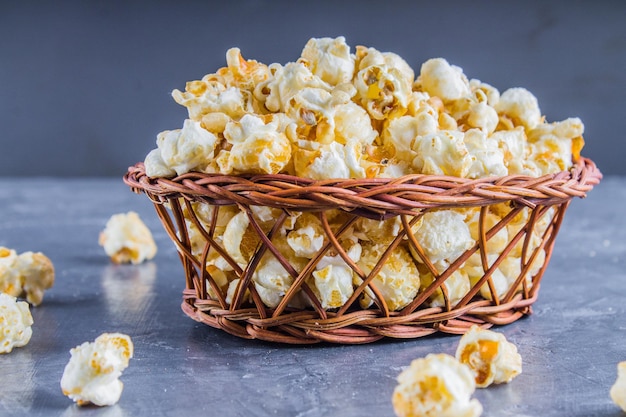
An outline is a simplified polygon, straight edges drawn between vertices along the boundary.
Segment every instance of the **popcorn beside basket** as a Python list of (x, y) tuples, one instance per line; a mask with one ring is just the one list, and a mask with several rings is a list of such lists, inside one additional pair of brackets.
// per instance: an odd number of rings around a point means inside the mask
[(359, 46), (352, 56), (343, 38), (310, 40), (298, 61), (284, 66), (244, 60), (235, 48), (227, 53), (227, 67), (188, 84), (185, 92), (175, 91), (172, 96), (190, 112), (181, 130), (162, 132), (146, 161), (129, 168), (124, 181), (134, 190), (150, 197), (166, 230), (178, 249), (186, 277), (182, 308), (191, 318), (241, 337), (289, 343), (367, 343), (383, 338), (414, 338), (438, 332), (464, 333), (473, 325), (508, 324), (530, 312), (566, 209), (573, 197), (584, 197), (602, 177), (591, 160), (581, 157), (583, 125), (577, 118), (547, 125), (533, 96), (524, 89), (509, 89), (502, 94), (478, 80), (467, 80), (460, 69), (440, 59), (427, 61), (416, 80), (410, 67), (397, 55)]

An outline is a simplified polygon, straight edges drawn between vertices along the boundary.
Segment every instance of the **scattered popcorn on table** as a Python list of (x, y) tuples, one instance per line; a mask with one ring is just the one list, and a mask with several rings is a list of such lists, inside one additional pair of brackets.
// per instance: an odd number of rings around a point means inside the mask
[(507, 383), (522, 372), (522, 357), (517, 351), (517, 347), (512, 343), (507, 341), (504, 335), (490, 330), (485, 330), (475, 325), (460, 338), (455, 357), (462, 363), (469, 366), (474, 374), (477, 387), (483, 388), (492, 384)]
[(27, 302), (19, 301), (14, 297), (8, 294), (0, 292), (0, 353), (10, 353), (14, 347), (23, 347), (30, 341), (32, 334), (32, 329), (33, 319)]
[(398, 383), (393, 393), (392, 402), (395, 413), (399, 417), (476, 417), (482, 415), (482, 407), (477, 399), (470, 399), (476, 387), (472, 371), (465, 365), (460, 363), (452, 356), (445, 354), (429, 354), (424, 358), (420, 358), (412, 361), (409, 368), (400, 373), (397, 379)]
[(99, 406), (105, 406), (112, 405), (118, 402), (123, 390), (123, 384), (119, 379), (123, 371), (128, 367), (129, 361), (133, 354), (133, 344), (129, 336), (119, 333), (104, 333), (92, 342), (86, 342), (70, 350), (71, 357), (65, 368), (60, 382), (63, 393), (81, 406), (92, 404)]
[(40, 252), (35, 253), (28, 251), (18, 255), (15, 251), (4, 247), (0, 247), (0, 291), (15, 297), (20, 297), (24, 296), (29, 303), (35, 306), (39, 305), (43, 301), (44, 291), (52, 287), (55, 279), (55, 274), (54, 267), (50, 259)]
[[(157, 134), (157, 147), (145, 157), (146, 174), (153, 178), (169, 178), (192, 171), (230, 175), (285, 174), (321, 181), (337, 179), (394, 178), (416, 174), (443, 175), (474, 179), (512, 175), (540, 176), (570, 169), (578, 159), (584, 143), (584, 126), (578, 117), (547, 123), (536, 97), (525, 88), (513, 87), (502, 91), (477, 79), (470, 79), (460, 67), (436, 56), (413, 68), (399, 55), (360, 45), (351, 50), (344, 37), (311, 38), (292, 62), (267, 64), (243, 58), (238, 47), (227, 50), (225, 66), (172, 92), (173, 99), (187, 109), (188, 117), (181, 128)], [(444, 209), (428, 212), (411, 227), (415, 240), (404, 237), (373, 281), (392, 311), (403, 308), (434, 279), (429, 263), (440, 273), (480, 240), (478, 209)], [(205, 265), (225, 298), (231, 300), (241, 273), (262, 243), (247, 214), (236, 207), (222, 207), (214, 220), (211, 206), (193, 203), (197, 221), (183, 208), (194, 254), (198, 259), (206, 252)], [(316, 214), (293, 211), (271, 239), (297, 271), (313, 259), (322, 259), (305, 279), (323, 307), (330, 310), (344, 304), (362, 280), (336, 253), (319, 254), (328, 239)], [(545, 251), (540, 250), (526, 276), (520, 278), (521, 269), (536, 249), (555, 212), (550, 211), (535, 223), (529, 239), (520, 239), (478, 293), (485, 299), (504, 298), (518, 278), (529, 289), (532, 278), (545, 262)], [(404, 232), (400, 216), (383, 221), (361, 218), (351, 226), (350, 238), (362, 251), (358, 267), (371, 271), (384, 246)], [(265, 255), (252, 279), (262, 300), (269, 307), (277, 306), (294, 279), (274, 256)], [(435, 306), (445, 306), (444, 291), (452, 304), (460, 300), (484, 274), (485, 266), (479, 253), (472, 255), (428, 301)], [(526, 209), (486, 242), (488, 268), (530, 219)], [(263, 233), (269, 234), (282, 212), (273, 208), (250, 208)], [(486, 231), (496, 225), (512, 208), (498, 203), (490, 207), (485, 218)], [(119, 245), (118, 261), (137, 261), (143, 254)], [(372, 306), (374, 294), (368, 287), (359, 299), (363, 306)], [(207, 246), (210, 241), (221, 246), (230, 258)], [(343, 212), (336, 223), (328, 216), (334, 231), (348, 215)], [(413, 242), (420, 244), (427, 259), (422, 259)], [(215, 296), (215, 288), (208, 289), (210, 296)]]
[(156, 255), (157, 248), (150, 231), (140, 218), (138, 214), (132, 211), (127, 213), (114, 214), (108, 221), (104, 230), (100, 233), (99, 240), (99, 244), (104, 247), (106, 253), (114, 263), (129, 263), (138, 264), (151, 259)]
[(618, 373), (617, 378), (614, 384), (610, 390), (610, 396), (614, 403), (620, 407), (626, 413), (626, 361), (624, 361), (619, 363), (617, 367)]

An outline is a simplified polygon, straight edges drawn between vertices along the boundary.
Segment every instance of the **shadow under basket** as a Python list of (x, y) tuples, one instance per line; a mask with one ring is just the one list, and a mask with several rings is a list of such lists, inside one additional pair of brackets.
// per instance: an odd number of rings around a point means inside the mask
[[(345, 344), (368, 343), (384, 338), (416, 338), (438, 332), (461, 334), (474, 324), (485, 327), (510, 323), (530, 313), (566, 210), (572, 198), (585, 196), (603, 176), (591, 160), (581, 157), (570, 170), (537, 178), (517, 175), (473, 180), (447, 176), (409, 175), (400, 178), (348, 179), (318, 181), (286, 175), (223, 175), (191, 172), (171, 179), (147, 177), (142, 162), (130, 167), (123, 180), (134, 192), (146, 194), (153, 203), (166, 231), (177, 247), (186, 278), (182, 309), (191, 318), (239, 337), (294, 344), (325, 342)], [(428, 213), (449, 210), (471, 220), (472, 239), (454, 259), (435, 259), (419, 230)], [(300, 216), (314, 222), (318, 240), (313, 252), (295, 262), (292, 248), (284, 242)], [(354, 280), (341, 294), (338, 306), (337, 298), (321, 296), (320, 268), (329, 258)], [(355, 242), (355, 230), (362, 230), (364, 225), (387, 228), (389, 238), (358, 241), (364, 248), (376, 245), (376, 257), (366, 265), (351, 256), (345, 242)], [(393, 276), (394, 256), (401, 250), (417, 276)], [(261, 283), (259, 270), (269, 261), (273, 263), (282, 287), (269, 288), (273, 300), (268, 301), (267, 267)], [(413, 281), (411, 297), (399, 303), (392, 300), (396, 278), (403, 282)], [(225, 223), (239, 213), (243, 231), (232, 235)], [(226, 242), (235, 237), (235, 251)]]

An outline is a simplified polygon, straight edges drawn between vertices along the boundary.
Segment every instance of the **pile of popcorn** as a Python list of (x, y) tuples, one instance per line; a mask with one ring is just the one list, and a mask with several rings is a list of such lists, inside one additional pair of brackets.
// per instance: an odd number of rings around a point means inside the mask
[[(226, 53), (227, 66), (186, 85), (185, 91), (173, 90), (173, 99), (189, 111), (181, 129), (160, 132), (157, 137), (157, 147), (144, 160), (148, 177), (171, 177), (192, 171), (227, 174), (286, 174), (315, 179), (394, 177), (417, 173), (474, 178), (515, 174), (538, 176), (570, 169), (582, 150), (584, 125), (577, 117), (547, 124), (532, 93), (520, 87), (501, 92), (480, 80), (468, 79), (460, 68), (441, 58), (426, 60), (418, 74), (397, 54), (359, 46), (353, 54), (343, 37), (310, 39), (296, 62), (266, 64), (243, 58), (236, 47)], [(479, 209), (466, 208), (427, 212), (411, 229), (429, 260), (423, 259), (405, 238), (372, 281), (391, 311), (403, 308), (434, 280), (429, 263), (440, 273), (479, 240)], [(229, 304), (240, 281), (236, 269), (245, 269), (260, 241), (247, 213), (234, 206), (220, 208), (213, 226), (213, 208), (196, 204), (194, 210), (202, 229), (213, 230), (214, 241), (223, 246), (230, 259), (225, 259), (211, 247), (206, 260), (206, 268), (213, 280), (208, 294), (215, 298), (216, 284)], [(329, 242), (318, 216), (292, 211), (272, 241), (298, 273)], [(342, 236), (340, 243), (350, 258), (365, 274), (371, 272), (387, 246), (403, 228), (399, 218), (377, 221), (361, 218)], [(323, 309), (340, 308), (363, 280), (334, 249), (324, 255), (307, 281)], [(254, 286), (265, 306), (277, 307), (294, 278), (268, 250), (253, 275)], [(486, 299), (505, 296), (521, 274), (523, 238), (493, 273), (491, 288), (485, 283), (479, 292)], [(449, 303), (457, 303), (484, 274), (485, 263), (478, 252), (444, 282)], [(530, 211), (525, 210), (487, 242), (487, 268), (492, 264), (510, 240), (525, 226)], [(524, 279), (527, 286), (545, 261), (545, 252), (537, 247), (555, 212), (551, 210), (534, 226), (526, 253), (538, 251)], [(208, 242), (188, 211), (185, 215), (194, 255), (201, 257)], [(269, 232), (282, 211), (264, 207), (251, 207), (253, 217), (265, 232)], [(496, 224), (512, 210), (507, 204), (490, 206), (486, 219), (488, 228)], [(345, 213), (337, 210), (327, 212), (331, 229), (336, 230), (346, 219)], [(363, 309), (372, 305), (375, 296), (369, 286), (359, 299)], [(431, 306), (443, 306), (446, 301), (440, 287), (429, 300)], [(312, 302), (299, 293), (289, 303), (297, 308)]]

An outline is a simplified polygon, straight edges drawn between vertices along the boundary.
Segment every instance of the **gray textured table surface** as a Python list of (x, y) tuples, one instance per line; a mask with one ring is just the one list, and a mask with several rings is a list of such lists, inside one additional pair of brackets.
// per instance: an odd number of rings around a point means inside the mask
[[(42, 251), (53, 260), (58, 276), (54, 287), (46, 293), (44, 304), (32, 310), (35, 323), (30, 344), (0, 357), (0, 415), (23, 416), (129, 416), (190, 415), (225, 416), (394, 416), (390, 400), (399, 372), (413, 360), (432, 352), (454, 353), (458, 337), (437, 336), (408, 341), (395, 341), (356, 346), (325, 346), (293, 347), (240, 339), (192, 321), (181, 312), (180, 304), (184, 278), (173, 244), (169, 241), (146, 197), (133, 194), (120, 180), (0, 179), (0, 244), (21, 251)], [(476, 391), (475, 395), (483, 404), (485, 416), (619, 416), (624, 414), (612, 403), (608, 392), (616, 377), (616, 364), (626, 357), (626, 219), (622, 211), (626, 203), (626, 178), (607, 178), (583, 200), (575, 200), (568, 210), (532, 316), (498, 329), (517, 345), (524, 361), (523, 373), (509, 384)], [(135, 343), (135, 356), (121, 378), (126, 387), (117, 406), (80, 409), (61, 393), (59, 382), (69, 355), (69, 349), (106, 331), (127, 332)], [(153, 232), (160, 250), (154, 261), (138, 266), (112, 266), (96, 240), (111, 214), (136, 210)]]

